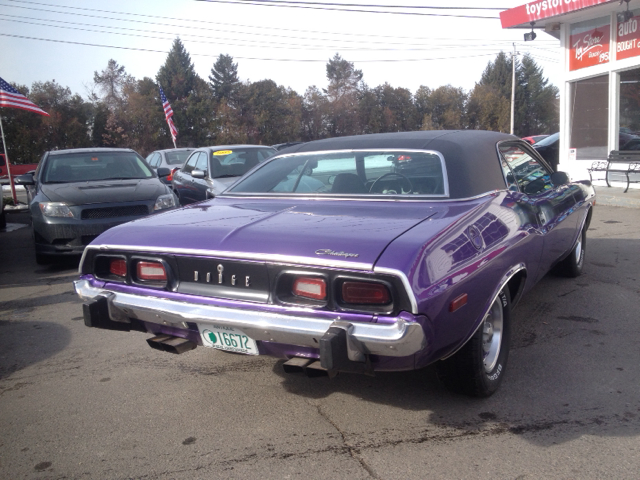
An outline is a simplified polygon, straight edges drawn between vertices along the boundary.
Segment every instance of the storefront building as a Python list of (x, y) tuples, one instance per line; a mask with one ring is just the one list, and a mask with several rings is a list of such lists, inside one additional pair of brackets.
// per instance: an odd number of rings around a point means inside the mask
[(523, 29), (523, 33), (535, 32), (539, 36), (544, 31), (560, 40), (562, 79), (560, 90), (560, 109), (559, 170), (568, 172), (574, 179), (589, 178), (587, 170), (595, 160), (606, 160), (611, 150), (640, 150), (640, 0), (538, 0), (501, 12), (502, 28)]

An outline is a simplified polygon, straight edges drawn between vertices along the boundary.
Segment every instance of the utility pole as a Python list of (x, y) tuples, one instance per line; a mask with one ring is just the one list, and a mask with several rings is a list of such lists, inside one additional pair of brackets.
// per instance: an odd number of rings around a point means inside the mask
[(511, 104), (511, 111), (510, 132), (513, 136), (514, 133), (514, 127), (515, 93), (515, 74), (516, 56), (520, 54), (516, 50), (515, 42), (513, 44), (514, 50), (512, 54), (512, 81)]

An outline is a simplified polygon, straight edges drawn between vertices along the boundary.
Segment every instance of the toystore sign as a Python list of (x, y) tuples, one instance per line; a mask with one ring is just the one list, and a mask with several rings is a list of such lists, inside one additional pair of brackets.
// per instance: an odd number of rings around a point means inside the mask
[(532, 22), (572, 12), (606, 3), (610, 3), (615, 0), (538, 0), (501, 12), (500, 16), (502, 28), (507, 28), (527, 25)]
[(603, 24), (588, 30), (582, 30), (570, 36), (570, 53), (569, 70), (572, 71), (609, 62), (610, 36), (610, 24)]
[(640, 55), (640, 16), (635, 16), (625, 22), (618, 22), (616, 32), (617, 37), (616, 48), (616, 60), (620, 60), (633, 57)]

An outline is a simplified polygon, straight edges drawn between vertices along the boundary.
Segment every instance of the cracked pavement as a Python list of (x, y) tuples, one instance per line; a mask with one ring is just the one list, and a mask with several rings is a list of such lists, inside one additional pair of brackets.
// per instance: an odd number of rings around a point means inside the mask
[[(43, 268), (36, 265), (28, 227), (0, 233), (0, 478), (128, 478), (171, 479), (175, 478), (436, 479), (637, 478), (640, 467), (640, 323), (637, 316), (640, 305), (640, 228), (637, 209), (597, 206), (588, 236), (585, 274), (575, 280), (548, 276), (515, 308), (512, 349), (506, 376), (499, 392), (489, 399), (478, 400), (449, 394), (438, 382), (432, 367), (416, 372), (386, 373), (370, 377), (342, 374), (333, 380), (284, 373), (279, 360), (267, 357), (249, 357), (200, 348), (179, 356), (148, 348), (145, 334), (103, 331), (84, 327), (81, 304), (71, 289), (77, 262)], [(29, 222), (25, 214), (11, 214), (8, 221)]]

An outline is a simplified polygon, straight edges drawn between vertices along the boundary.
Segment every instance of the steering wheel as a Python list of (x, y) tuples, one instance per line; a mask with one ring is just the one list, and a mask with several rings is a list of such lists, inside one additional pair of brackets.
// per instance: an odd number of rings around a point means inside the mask
[[(409, 187), (407, 191), (401, 193), (412, 193), (413, 189), (413, 186), (409, 178), (402, 174), (395, 172), (390, 172), (385, 174), (384, 174), (377, 178), (373, 183), (370, 188), (369, 193), (379, 193), (374, 191), (374, 188), (378, 182), (386, 177), (392, 176), (396, 176), (401, 178), (401, 179), (405, 180)], [(383, 192), (378, 192), (381, 193)]]

